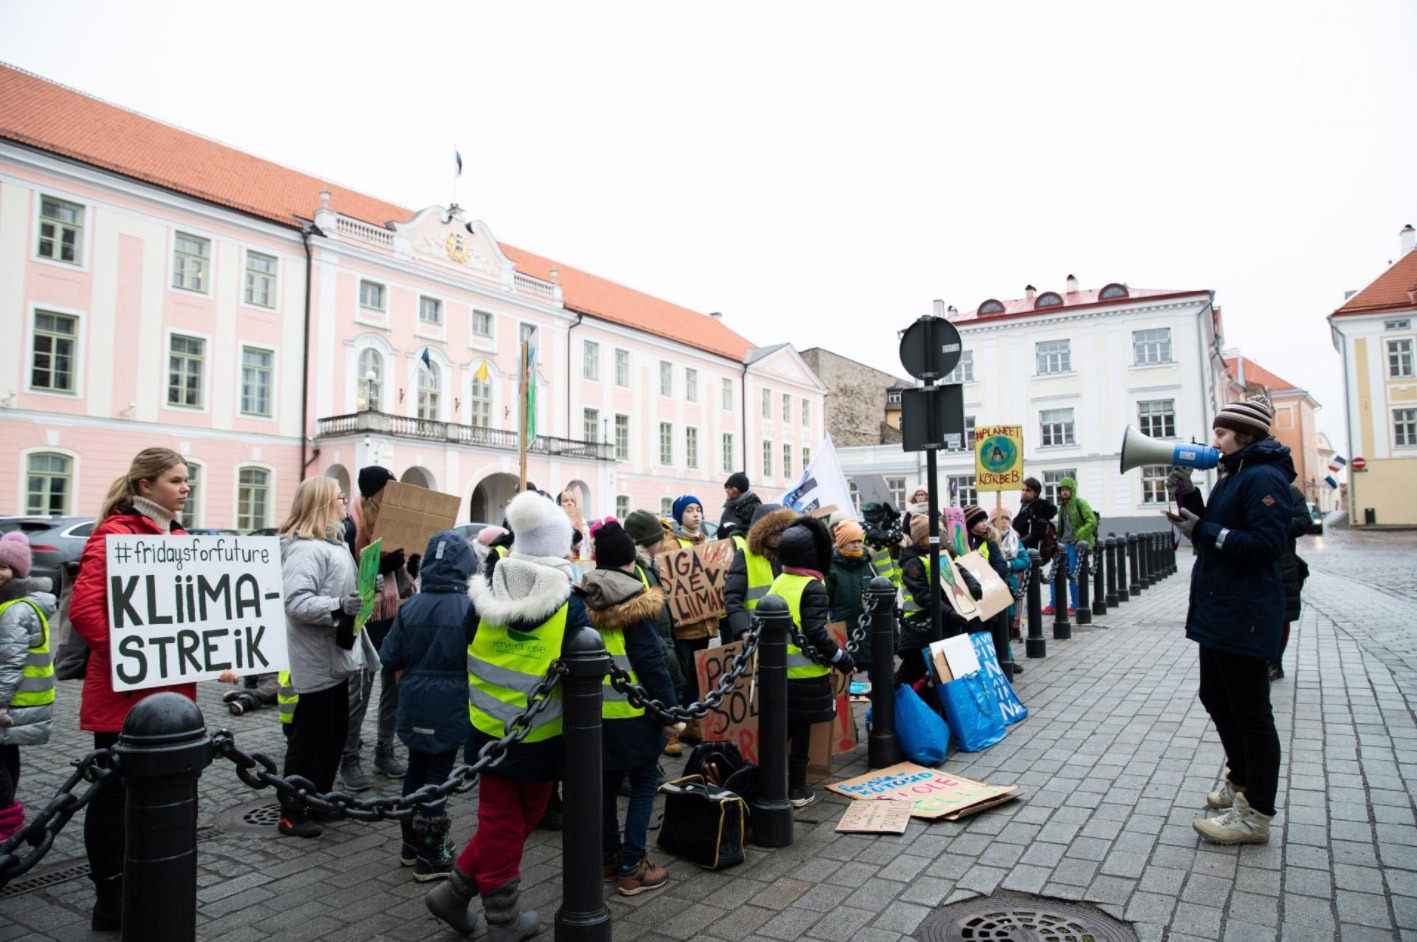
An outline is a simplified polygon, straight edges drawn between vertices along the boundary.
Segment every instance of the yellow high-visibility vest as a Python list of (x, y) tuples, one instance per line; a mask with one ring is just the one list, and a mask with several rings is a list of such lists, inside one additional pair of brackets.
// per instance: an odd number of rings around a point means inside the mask
[(50, 650), (50, 635), (47, 617), (38, 604), (27, 598), (19, 598), (0, 604), (0, 616), (13, 605), (21, 603), (28, 604), (38, 616), (41, 627), (41, 637), (38, 643), (28, 648), (20, 682), (11, 701), (13, 707), (32, 707), (52, 704), (55, 700), (55, 681), (52, 656)]
[[(784, 573), (775, 578), (771, 586), (770, 594), (779, 596), (786, 602), (798, 632), (802, 631), (801, 606), (801, 599), (806, 586), (814, 580), (810, 577)], [(830, 670), (827, 666), (810, 659), (792, 637), (787, 644), (787, 675), (789, 679), (803, 679), (828, 675)]]
[[(569, 602), (564, 604), (533, 632), (524, 632), (480, 620), (478, 632), (467, 649), (469, 713), (473, 726), (485, 734), (499, 739), (506, 735), (510, 722), (527, 709), (532, 692), (562, 652)], [(548, 705), (533, 721), (525, 742), (537, 742), (560, 736), (563, 728), (562, 687), (558, 684), (551, 692)]]
[(289, 669), (278, 672), (278, 682), (277, 701), (280, 719), (283, 724), (288, 724), (292, 722), (299, 699), (291, 680), (291, 675)]

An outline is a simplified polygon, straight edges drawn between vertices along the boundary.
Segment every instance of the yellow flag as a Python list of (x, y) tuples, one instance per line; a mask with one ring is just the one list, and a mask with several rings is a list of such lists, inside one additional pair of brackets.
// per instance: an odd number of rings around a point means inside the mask
[(481, 382), (487, 382), (490, 377), (486, 358), (481, 363), (474, 376)]

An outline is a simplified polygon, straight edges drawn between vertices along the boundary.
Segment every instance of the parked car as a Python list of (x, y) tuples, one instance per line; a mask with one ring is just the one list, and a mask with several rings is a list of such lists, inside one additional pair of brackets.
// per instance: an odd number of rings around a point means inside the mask
[(237, 529), (224, 528), (204, 527), (186, 528), (185, 533), (190, 536), (237, 536), (241, 535)]
[(31, 575), (51, 578), (53, 590), (57, 595), (61, 588), (60, 571), (65, 562), (79, 562), (85, 544), (95, 525), (93, 517), (65, 516), (22, 516), (0, 517), (0, 533), (16, 531), (24, 533), (30, 544), (33, 557)]
[(1307, 506), (1310, 518), (1310, 524), (1308, 532), (1315, 535), (1322, 535), (1324, 530), (1324, 517), (1317, 504), (1313, 502), (1308, 502)]

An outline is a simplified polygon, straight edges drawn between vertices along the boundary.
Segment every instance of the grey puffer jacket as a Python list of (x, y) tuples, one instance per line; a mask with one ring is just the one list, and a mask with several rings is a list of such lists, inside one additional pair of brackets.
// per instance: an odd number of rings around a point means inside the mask
[(354, 563), (341, 540), (281, 539), (284, 601), (287, 620), (287, 640), (292, 684), (298, 694), (315, 693), (346, 682), (348, 676), (377, 659), (366, 632), (361, 632), (353, 649), (346, 651), (336, 644), (335, 615), (339, 612), (342, 600), (356, 591), (357, 574)]
[[(26, 707), (9, 706), (21, 683), (30, 648), (44, 641), (45, 627), (34, 607), (24, 602), (15, 602), (0, 615), (0, 707), (7, 707), (11, 726), (0, 726), (0, 745), (38, 745), (48, 742), (52, 722), (53, 704)], [(51, 591), (51, 580), (42, 576), (24, 579), (13, 579), (0, 589), (0, 603), (26, 598), (42, 610), (51, 627), (57, 610), (57, 602)], [(53, 633), (51, 629), (50, 646), (51, 663), (54, 651)]]

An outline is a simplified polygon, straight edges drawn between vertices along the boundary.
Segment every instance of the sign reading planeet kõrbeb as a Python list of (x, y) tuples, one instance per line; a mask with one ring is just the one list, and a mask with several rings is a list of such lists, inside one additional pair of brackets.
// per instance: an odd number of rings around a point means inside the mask
[(214, 679), (228, 669), (244, 675), (286, 670), (288, 661), (279, 540), (273, 537), (130, 536), (113, 534), (106, 537), (109, 618), (113, 689), (132, 690)]

